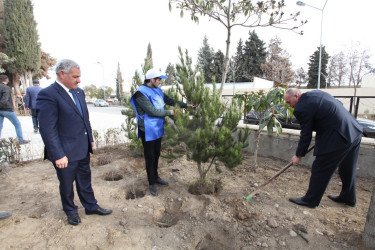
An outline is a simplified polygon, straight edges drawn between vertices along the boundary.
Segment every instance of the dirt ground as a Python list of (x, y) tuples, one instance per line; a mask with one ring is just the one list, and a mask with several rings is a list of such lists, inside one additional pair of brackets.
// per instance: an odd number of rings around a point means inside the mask
[(357, 190), (358, 202), (355, 208), (332, 202), (326, 195), (339, 193), (341, 184), (336, 174), (332, 180), (319, 207), (314, 209), (298, 206), (289, 202), (288, 197), (301, 197), (307, 188), (310, 173), (308, 167), (292, 167), (281, 175), (250, 201), (246, 201), (246, 196), (288, 163), (280, 160), (258, 157), (259, 168), (255, 171), (252, 166), (253, 156), (247, 155), (243, 164), (231, 171), (218, 164), (222, 171), (219, 175), (213, 169), (209, 174), (210, 179), (219, 184), (215, 194), (209, 195), (194, 195), (188, 192), (189, 187), (198, 177), (196, 165), (184, 156), (171, 161), (161, 157), (159, 174), (169, 182), (169, 187), (158, 187), (159, 197), (154, 197), (149, 194), (143, 158), (132, 158), (125, 145), (109, 147), (98, 149), (92, 157), (92, 182), (96, 197), (101, 207), (113, 209), (113, 213), (109, 216), (85, 215), (84, 210), (77, 197), (75, 197), (82, 223), (77, 226), (69, 225), (62, 209), (58, 191), (58, 181), (51, 163), (47, 161), (35, 161), (16, 166), (9, 166), (0, 171), (0, 211), (11, 211), (13, 216), (0, 222), (0, 249), (196, 249), (366, 249), (361, 242), (372, 191), (375, 180), (357, 178)]

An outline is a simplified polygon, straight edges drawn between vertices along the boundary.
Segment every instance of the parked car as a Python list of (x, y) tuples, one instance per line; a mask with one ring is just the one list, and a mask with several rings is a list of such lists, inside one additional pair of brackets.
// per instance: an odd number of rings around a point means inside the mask
[[(300, 129), (300, 126), (297, 119), (293, 116), (292, 118), (287, 118), (287, 113), (285, 108), (281, 105), (279, 105), (270, 108), (279, 112), (281, 109), (281, 114), (276, 117), (284, 129), (285, 128), (296, 129)], [(246, 124), (255, 124), (255, 125), (259, 124), (260, 117), (260, 113), (253, 111), (255, 110), (251, 110), (246, 116), (244, 120), (245, 125)]]
[[(363, 129), (363, 135), (364, 137), (375, 138), (375, 121), (371, 120), (358, 118), (357, 120), (362, 127)], [(298, 121), (294, 116), (287, 121), (286, 122), (285, 115), (285, 114), (278, 117), (277, 118), (281, 124), (283, 128), (297, 129), (301, 129)], [(253, 111), (252, 109), (246, 117), (245, 116), (244, 123), (247, 124), (253, 124), (258, 125), (259, 123), (260, 118), (258, 113)]]
[(364, 137), (375, 138), (375, 121), (371, 120), (358, 118), (357, 121), (359, 122), (363, 129), (363, 135)]
[(109, 105), (107, 101), (106, 103), (106, 101), (102, 99), (98, 99), (94, 101), (94, 106), (97, 107), (97, 106), (100, 107), (108, 107)]

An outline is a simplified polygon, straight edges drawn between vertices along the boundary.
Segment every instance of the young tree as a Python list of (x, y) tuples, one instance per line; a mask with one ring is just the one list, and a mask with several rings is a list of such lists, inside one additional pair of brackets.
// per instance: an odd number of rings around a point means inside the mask
[(296, 87), (300, 87), (302, 85), (300, 84), (305, 84), (307, 80), (307, 75), (305, 71), (301, 66), (300, 68), (295, 71), (295, 75), (294, 78), (295, 76)]
[(56, 58), (50, 56), (50, 54), (43, 51), (41, 51), (42, 55), (41, 60), (41, 66), (37, 73), (34, 76), (34, 78), (39, 79), (46, 77), (46, 79), (50, 79), (49, 73), (48, 71), (53, 68), (56, 64), (57, 62)]
[(254, 156), (254, 168), (257, 168), (257, 155), (260, 142), (260, 138), (261, 134), (263, 128), (267, 127), (268, 134), (272, 134), (274, 127), (276, 130), (276, 135), (282, 133), (282, 127), (280, 123), (277, 118), (280, 113), (284, 110), (278, 108), (281, 104), (286, 110), (286, 117), (292, 117), (291, 109), (287, 108), (287, 106), (284, 101), (284, 97), (285, 89), (281, 87), (277, 87), (266, 93), (262, 90), (257, 92), (245, 93), (239, 93), (234, 97), (239, 100), (239, 102), (244, 104), (244, 109), (246, 114), (253, 110), (259, 115), (260, 119), (259, 124), (259, 128), (256, 133)]
[(83, 88), (85, 92), (85, 95), (88, 97), (92, 98), (97, 96), (97, 91), (98, 91), (97, 87), (93, 84), (92, 84), (88, 86), (86, 86)]
[(30, 0), (4, 0), (4, 30), (5, 52), (8, 56), (16, 58), (13, 64), (9, 64), (7, 68), (9, 72), (14, 74), (13, 81), (14, 87), (17, 94), (20, 94), (19, 87), (19, 75), (23, 78), (23, 83), (27, 83), (26, 79), (28, 79), (30, 87), (32, 83), (32, 73), (39, 71), (41, 64), (41, 52), (40, 45), (38, 42), (38, 34), (36, 28), (36, 23), (33, 14), (33, 7)]
[(265, 44), (257, 35), (254, 30), (253, 32), (249, 32), (249, 37), (244, 46), (243, 51), (242, 73), (243, 77), (242, 81), (245, 82), (253, 81), (254, 77), (263, 77), (263, 72), (260, 66), (265, 63), (266, 59), (267, 52), (266, 51)]
[[(352, 82), (354, 86), (354, 95), (355, 97), (357, 93), (357, 89), (362, 81), (363, 76), (375, 72), (375, 70), (372, 66), (369, 59), (371, 57), (368, 51), (364, 49), (363, 50), (358, 47), (356, 47), (352, 46), (349, 57), (348, 56), (349, 66), (349, 88), (351, 83)], [(357, 110), (356, 104), (353, 105), (355, 105), (354, 110)]]
[(270, 39), (270, 42), (268, 52), (266, 58), (266, 62), (263, 64), (261, 64), (261, 68), (264, 73), (266, 79), (272, 81), (277, 85), (281, 84), (284, 85), (289, 82), (293, 80), (294, 76), (294, 72), (291, 68), (290, 56), (285, 50), (281, 48), (281, 40), (277, 37)]
[(281, 1), (269, 0), (255, 2), (251, 1), (235, 0), (169, 0), (169, 9), (172, 10), (172, 4), (175, 4), (176, 8), (181, 10), (180, 14), (182, 18), (185, 10), (191, 13), (191, 19), (195, 22), (199, 23), (199, 16), (207, 16), (223, 25), (227, 31), (225, 59), (223, 69), (223, 75), (220, 90), (220, 95), (221, 95), (227, 75), (230, 55), (229, 51), (231, 40), (232, 27), (238, 26), (247, 28), (264, 27), (273, 27), (295, 31), (306, 22), (303, 21), (296, 26), (288, 25), (289, 22), (297, 20), (299, 13), (287, 15), (284, 15), (284, 10), (285, 4), (284, 0)]
[(174, 65), (170, 63), (169, 63), (166, 69), (166, 71), (165, 71), (168, 78), (164, 80), (163, 85), (167, 86), (171, 86), (175, 85), (175, 74), (176, 74)]
[(142, 68), (144, 75), (149, 69), (153, 68), (153, 66), (152, 51), (151, 44), (149, 43), (147, 48), (147, 52), (146, 57), (144, 60), (144, 65), (143, 63)]
[(110, 97), (113, 92), (113, 89), (110, 87), (105, 86), (102, 88), (97, 89), (96, 94), (96, 98), (98, 99), (102, 99), (106, 100), (105, 99)]
[(212, 69), (213, 75), (215, 78), (215, 82), (220, 82), (222, 81), (222, 77), (224, 61), (224, 55), (219, 49), (214, 55), (214, 61), (213, 59)]
[(200, 180), (204, 181), (215, 160), (219, 160), (224, 163), (226, 167), (232, 168), (241, 163), (243, 158), (242, 149), (247, 146), (248, 131), (238, 133), (238, 138), (234, 137), (233, 133), (237, 130), (237, 126), (242, 116), (242, 112), (239, 106), (234, 102), (226, 106), (221, 100), (219, 91), (216, 89), (214, 84), (212, 90), (204, 86), (204, 79), (203, 72), (198, 68), (192, 69), (191, 60), (186, 51), (185, 58), (180, 47), (179, 50), (181, 63), (176, 65), (177, 75), (176, 81), (183, 86), (183, 92), (179, 93), (186, 97), (187, 102), (197, 106), (196, 110), (187, 110), (187, 112), (179, 112), (171, 118), (174, 120), (172, 127), (179, 141), (186, 142), (188, 153), (188, 157), (196, 162)]
[(370, 62), (370, 57), (371, 57), (369, 53), (366, 49), (362, 49), (358, 46), (353, 46), (353, 44), (350, 50), (348, 58), (349, 72), (349, 86), (350, 88), (352, 82), (355, 88), (357, 88), (361, 82), (364, 75), (374, 72), (374, 68), (372, 66)]
[[(129, 149), (132, 151), (133, 155), (143, 156), (143, 150), (140, 150), (143, 148), (141, 140), (138, 140), (138, 133), (136, 117), (136, 113), (130, 102), (132, 96), (138, 88), (140, 86), (143, 84), (142, 78), (138, 71), (136, 70), (134, 75), (132, 79), (132, 83), (130, 91), (130, 96), (124, 99), (124, 103), (125, 109), (121, 111), (122, 115), (125, 115), (125, 124), (122, 128), (126, 133), (130, 141), (128, 145)], [(142, 65), (142, 75), (145, 75), (147, 71), (153, 67), (152, 53), (151, 44), (149, 43), (147, 48), (147, 52), (146, 57), (144, 60), (145, 64)]]
[[(310, 58), (309, 66), (308, 71), (308, 83), (307, 88), (317, 88), (318, 82), (319, 62), (319, 48), (320, 50), (319, 46), (317, 49)], [(325, 88), (326, 86), (327, 67), (329, 56), (325, 49), (325, 46), (322, 46), (321, 61), (321, 69), (320, 84), (320, 88)]]
[(243, 43), (241, 38), (237, 44), (236, 53), (233, 57), (232, 55), (231, 61), (229, 65), (229, 69), (228, 74), (229, 72), (230, 80), (233, 82), (240, 82), (243, 77), (243, 73), (241, 70), (243, 67)]
[(341, 52), (335, 56), (335, 60), (336, 68), (337, 71), (335, 75), (336, 75), (336, 81), (338, 86), (344, 85), (344, 81), (347, 74), (348, 74), (347, 59), (343, 52)]
[(130, 102), (132, 96), (140, 85), (142, 85), (142, 82), (141, 77), (138, 71), (135, 71), (135, 73), (132, 79), (132, 83), (130, 91), (130, 96), (124, 98), (124, 105), (126, 109), (121, 110), (122, 115), (126, 116), (125, 117), (125, 125), (122, 126), (122, 128), (126, 133), (127, 137), (129, 138), (130, 142), (128, 146), (134, 156), (143, 156), (142, 148), (142, 144), (141, 140), (138, 140), (138, 133), (137, 128), (136, 113)]
[(199, 49), (197, 61), (198, 61), (198, 65), (202, 70), (204, 74), (205, 78), (204, 79), (206, 83), (211, 83), (212, 81), (212, 77), (214, 76), (213, 69), (214, 54), (214, 49), (209, 46), (207, 37), (205, 34), (203, 42), (203, 46)]
[(120, 64), (118, 63), (117, 73), (116, 80), (116, 96), (118, 100), (122, 103), (123, 101), (123, 96), (124, 94), (123, 89), (123, 85), (124, 81), (122, 77), (122, 74), (120, 68)]

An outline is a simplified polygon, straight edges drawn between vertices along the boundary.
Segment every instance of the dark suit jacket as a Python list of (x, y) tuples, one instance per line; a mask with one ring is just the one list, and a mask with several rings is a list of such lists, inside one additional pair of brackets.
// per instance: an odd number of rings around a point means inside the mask
[(25, 100), (25, 107), (29, 109), (36, 109), (36, 102), (37, 96), (40, 91), (43, 89), (39, 86), (35, 85), (35, 86), (28, 87), (26, 91)]
[(305, 156), (306, 153), (312, 138), (312, 132), (316, 131), (315, 142), (314, 155), (320, 155), (342, 149), (346, 147), (350, 144), (362, 134), (362, 127), (357, 121), (344, 107), (342, 103), (329, 94), (319, 90), (314, 90), (302, 94), (294, 110), (294, 114), (301, 126), (301, 131), (300, 138), (296, 152), (296, 156)]
[(78, 109), (70, 96), (57, 82), (44, 89), (39, 92), (37, 100), (38, 118), (40, 126), (40, 131), (45, 147), (45, 159), (49, 159), (53, 163), (57, 160), (65, 156), (71, 161), (81, 160), (87, 156), (88, 152), (92, 153), (91, 142), (93, 142), (92, 130), (89, 120), (89, 115), (85, 98), (84, 91), (79, 88), (76, 91), (79, 100), (83, 111), (83, 118)]

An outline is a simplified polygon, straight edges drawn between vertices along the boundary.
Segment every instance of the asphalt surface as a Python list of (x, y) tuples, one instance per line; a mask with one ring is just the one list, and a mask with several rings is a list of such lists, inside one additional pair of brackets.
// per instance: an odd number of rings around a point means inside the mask
[[(116, 129), (120, 129), (122, 124), (125, 122), (125, 116), (121, 114), (121, 110), (125, 108), (125, 107), (120, 106), (100, 107), (96, 107), (92, 104), (88, 104), (89, 113), (91, 125), (93, 130), (97, 130), (100, 134), (104, 134), (107, 130), (112, 128)], [(29, 160), (41, 158), (43, 155), (44, 145), (42, 140), (40, 134), (35, 134), (34, 131), (31, 116), (17, 116), (21, 123), (23, 134), (24, 139), (32, 141), (29, 143), (21, 146), (21, 154), (22, 160)], [(1, 138), (7, 138), (11, 137), (16, 138), (16, 133), (13, 124), (9, 120), (5, 118), (1, 135)]]

